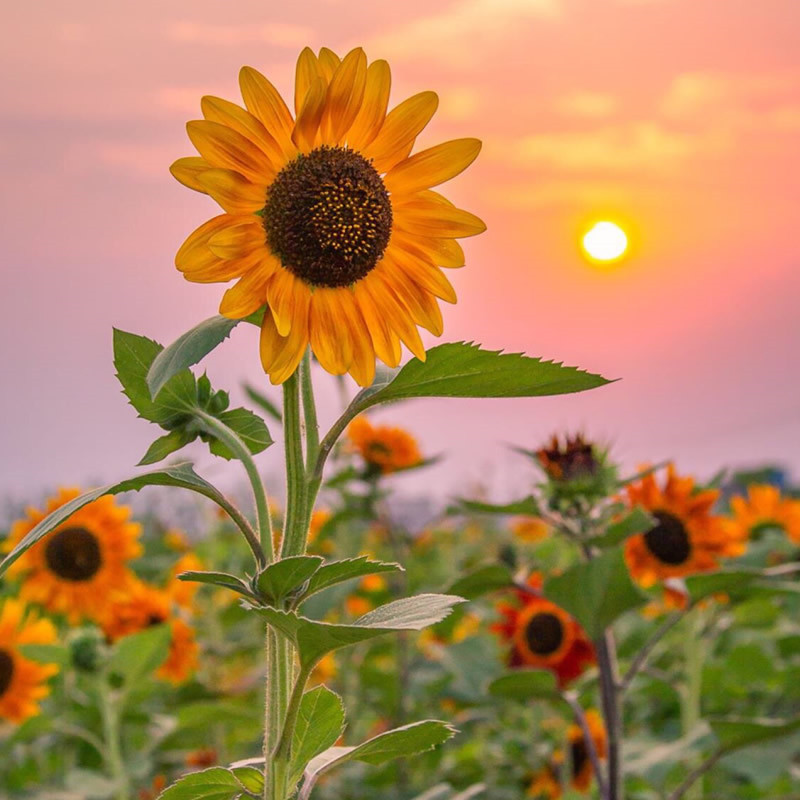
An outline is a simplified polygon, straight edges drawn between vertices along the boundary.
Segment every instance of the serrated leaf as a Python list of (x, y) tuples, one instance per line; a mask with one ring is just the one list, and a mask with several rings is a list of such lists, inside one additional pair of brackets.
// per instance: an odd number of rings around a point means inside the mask
[(181, 778), (159, 795), (158, 800), (234, 800), (242, 794), (244, 788), (232, 771), (221, 767), (212, 768), (192, 773)]
[(293, 738), (292, 755), (290, 770), (290, 785), (294, 786), (300, 779), (308, 763), (319, 754), (333, 746), (344, 730), (345, 714), (341, 698), (336, 694), (322, 685), (307, 692), (303, 695)]
[(231, 771), (242, 786), (249, 792), (257, 797), (261, 797), (264, 789), (264, 774), (259, 770), (252, 767), (232, 767)]
[(45, 536), (67, 520), (79, 509), (105, 495), (110, 494), (114, 495), (129, 491), (137, 491), (146, 486), (158, 485), (184, 488), (194, 491), (211, 499), (227, 511), (237, 512), (220, 492), (212, 485), (195, 473), (191, 464), (186, 462), (141, 474), (132, 478), (87, 492), (58, 508), (35, 526), (0, 563), (0, 576), (25, 552)]
[(788, 720), (761, 718), (748, 719), (738, 718), (728, 718), (708, 719), (709, 725), (723, 747), (727, 749), (736, 749), (791, 734), (800, 729), (800, 716)]
[(463, 597), (468, 600), (472, 600), (490, 592), (509, 587), (513, 584), (513, 577), (509, 568), (502, 564), (489, 564), (481, 567), (455, 581), (448, 589), (448, 593)]
[(159, 462), (173, 453), (181, 449), (192, 441), (194, 437), (181, 429), (176, 429), (157, 439), (152, 443), (143, 457), (136, 466), (144, 466)]
[(259, 592), (267, 601), (276, 604), (295, 590), (301, 587), (318, 569), (323, 560), (321, 556), (300, 555), (288, 557), (275, 562), (267, 566), (259, 575), (256, 582)]
[(549, 670), (531, 669), (515, 669), (491, 682), (488, 688), (489, 693), (495, 696), (508, 698), (522, 701), (534, 698), (555, 698), (559, 697), (557, 682), (555, 674)]
[[(259, 454), (274, 442), (263, 419), (247, 409), (239, 407), (213, 415), (237, 434), (252, 454)], [(235, 456), (221, 441), (214, 439), (210, 445), (210, 449), (213, 454), (229, 460)], [(202, 426), (202, 420), (198, 423)]]
[(458, 498), (453, 506), (448, 509), (448, 513), (461, 513), (468, 512), (509, 515), (514, 514), (538, 516), (542, 513), (537, 501), (532, 495), (521, 500), (505, 504), (495, 504), (462, 498)]
[(646, 532), (654, 526), (656, 521), (643, 509), (637, 506), (622, 518), (608, 525), (605, 533), (592, 539), (593, 544), (600, 547), (608, 547), (618, 544), (631, 536)]
[(328, 652), (389, 633), (407, 630), (419, 630), (439, 622), (447, 616), (455, 604), (463, 602), (462, 598), (447, 595), (425, 594), (395, 601), (379, 607), (358, 619), (352, 624), (334, 624), (311, 620), (304, 617), (270, 608), (257, 609), (270, 624), (294, 642), (298, 650), (301, 663), (304, 667), (314, 664)]
[(320, 591), (349, 580), (374, 574), (403, 571), (403, 567), (397, 563), (374, 561), (365, 556), (348, 559), (325, 564), (318, 569), (311, 578), (308, 586), (303, 595), (303, 600)]
[(630, 579), (621, 546), (606, 551), (589, 562), (575, 565), (560, 575), (549, 578), (545, 583), (544, 596), (563, 608), (579, 622), (591, 639), (597, 639), (610, 624), (626, 611), (644, 604), (647, 598)]
[(473, 343), (457, 342), (439, 345), (427, 351), (425, 363), (413, 358), (384, 384), (376, 382), (363, 400), (369, 405), (414, 397), (525, 397), (554, 395), (582, 391), (601, 386), (609, 382), (603, 377), (557, 363), (514, 353), (486, 350)]
[(134, 685), (161, 665), (167, 657), (171, 638), (171, 630), (169, 625), (162, 623), (146, 630), (123, 637), (114, 646), (109, 663), (109, 671), (122, 677), (128, 686)]
[(146, 380), (151, 397), (155, 397), (163, 386), (176, 374), (197, 363), (227, 338), (233, 329), (241, 321), (220, 316), (215, 316), (204, 321), (182, 335), (167, 347), (161, 350), (153, 360), (147, 373)]
[(179, 580), (187, 582), (194, 582), (213, 585), (229, 589), (250, 598), (257, 600), (259, 599), (247, 584), (236, 576), (226, 573), (210, 571), (186, 571), (177, 575)]

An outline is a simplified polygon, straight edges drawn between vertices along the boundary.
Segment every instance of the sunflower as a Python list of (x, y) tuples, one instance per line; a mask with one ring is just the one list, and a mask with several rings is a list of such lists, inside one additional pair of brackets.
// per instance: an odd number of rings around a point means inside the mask
[(678, 476), (673, 466), (669, 464), (666, 482), (662, 490), (652, 473), (647, 475), (639, 482), (628, 486), (627, 493), (631, 505), (638, 505), (649, 511), (657, 523), (648, 531), (629, 538), (626, 543), (625, 558), (632, 576), (644, 587), (650, 587), (660, 580), (715, 570), (719, 566), (719, 558), (737, 556), (745, 551), (747, 532), (743, 526), (730, 519), (711, 514), (711, 510), (719, 495), (717, 490), (696, 490), (693, 478)]
[(199, 586), (197, 582), (180, 580), (178, 576), (184, 572), (199, 571), (203, 570), (204, 565), (201, 559), (193, 553), (186, 553), (172, 566), (166, 588), (166, 592), (174, 603), (188, 612), (194, 611), (194, 600)]
[(554, 435), (548, 445), (536, 451), (536, 455), (542, 468), (550, 479), (556, 481), (570, 481), (595, 475), (602, 465), (593, 445), (579, 434), (573, 437), (566, 436), (563, 444), (558, 436)]
[(525, 516), (516, 518), (511, 522), (510, 527), (511, 531), (515, 537), (521, 541), (528, 543), (535, 543), (540, 541), (548, 536), (550, 529), (547, 523), (539, 517)]
[(563, 794), (560, 779), (559, 766), (556, 764), (547, 764), (533, 774), (527, 789), (526, 795), (541, 800), (560, 800)]
[(416, 441), (410, 434), (401, 428), (383, 425), (373, 426), (365, 416), (357, 417), (349, 426), (347, 433), (351, 442), (366, 463), (368, 471), (372, 473), (387, 474), (419, 465), (423, 460)]
[[(550, 670), (557, 676), (559, 684), (562, 688), (582, 674), (587, 667), (595, 662), (595, 654), (593, 646), (580, 626), (567, 612), (544, 597), (517, 591), (518, 604), (500, 603), (497, 608), (504, 620), (493, 625), (492, 629), (511, 644), (509, 663), (512, 667), (527, 667)], [(527, 583), (535, 590), (540, 590), (542, 581), (538, 574), (533, 574)]]
[(186, 681), (197, 667), (198, 647), (196, 643), (193, 629), (181, 618), (173, 614), (172, 601), (169, 593), (135, 579), (122, 591), (112, 597), (101, 624), (108, 639), (113, 642), (125, 636), (139, 632), (156, 625), (169, 624), (171, 632), (171, 640), (167, 657), (156, 672), (157, 677), (177, 684)]
[(458, 175), (477, 157), (481, 144), (477, 139), (457, 139), (410, 155), (416, 139), (438, 108), (438, 95), (429, 91), (414, 95), (387, 112), (391, 81), (388, 63), (380, 59), (369, 64), (361, 47), (351, 51), (342, 59), (325, 47), (316, 55), (306, 47), (297, 61), (293, 115), (273, 85), (252, 67), (243, 67), (238, 78), (245, 107), (208, 95), (200, 101), (204, 119), (187, 123), (188, 136), (201, 156), (178, 159), (170, 170), (183, 185), (211, 196), (224, 211), (192, 232), (176, 255), (176, 266), (188, 280), (205, 283), (238, 280), (223, 296), (219, 313), (235, 320), (268, 306), (262, 322), (260, 351), (263, 367), (275, 385), (291, 377), (309, 343), (322, 366), (334, 375), (349, 372), (362, 387), (371, 384), (377, 356), (392, 368), (400, 363), (402, 341), (421, 361), (426, 357), (417, 325), (439, 336), (444, 328), (437, 298), (454, 303), (457, 295), (439, 267), (463, 267), (465, 258), (457, 239), (485, 231), (482, 220), (456, 207), (432, 188)]
[[(9, 573), (24, 576), (20, 596), (23, 600), (44, 605), (50, 612), (65, 614), (72, 625), (84, 618), (99, 619), (111, 593), (124, 587), (133, 577), (126, 563), (142, 553), (140, 542), (141, 525), (129, 521), (131, 509), (116, 504), (114, 496), (106, 495), (78, 510), (44, 539), (25, 552), (9, 569)], [(5, 549), (10, 550), (45, 517), (80, 494), (79, 489), (61, 489), (57, 496), (48, 500), (46, 510), (28, 509), (26, 518), (13, 523)]]
[[(567, 734), (570, 751), (570, 758), (572, 774), (570, 784), (576, 790), (586, 792), (591, 785), (594, 773), (585, 736), (581, 727), (576, 723), (569, 727)], [(607, 752), (607, 737), (604, 723), (599, 713), (593, 709), (589, 709), (585, 715), (597, 756), (601, 759), (605, 759)]]
[(26, 658), (19, 652), (19, 646), (30, 644), (52, 644), (56, 639), (56, 632), (51, 620), (37, 618), (35, 612), (27, 612), (23, 603), (15, 599), (6, 599), (0, 610), (0, 717), (14, 723), (19, 723), (39, 713), (38, 701), (49, 694), (49, 688), (46, 684), (46, 680), (58, 672), (58, 665), (35, 662)]
[(800, 543), (800, 500), (782, 497), (780, 490), (776, 487), (769, 485), (750, 485), (747, 491), (747, 497), (735, 496), (731, 499), (731, 508), (736, 519), (751, 535), (766, 527), (779, 527), (795, 542)]

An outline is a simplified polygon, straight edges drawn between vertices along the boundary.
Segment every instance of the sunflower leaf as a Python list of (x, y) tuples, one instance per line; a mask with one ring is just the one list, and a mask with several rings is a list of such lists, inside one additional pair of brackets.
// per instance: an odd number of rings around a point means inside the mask
[(158, 438), (152, 443), (143, 457), (136, 466), (146, 466), (161, 461), (173, 453), (181, 449), (192, 441), (194, 437), (187, 432), (181, 429), (176, 429)]
[(360, 577), (368, 575), (390, 572), (404, 571), (402, 566), (396, 563), (375, 561), (370, 559), (366, 556), (359, 557), (328, 563), (320, 567), (310, 579), (308, 586), (302, 596), (300, 603), (316, 593), (335, 585)]
[(551, 671), (539, 669), (516, 669), (501, 676), (490, 683), (488, 690), (491, 695), (522, 701), (537, 698), (551, 699), (559, 697), (555, 674)]
[(132, 686), (162, 664), (167, 657), (171, 638), (171, 630), (169, 625), (163, 623), (142, 631), (123, 637), (115, 644), (108, 667), (110, 672), (120, 676), (127, 686)]
[(800, 730), (800, 715), (791, 719), (780, 719), (758, 718), (747, 719), (739, 718), (714, 718), (708, 719), (708, 723), (722, 746), (727, 750), (739, 749), (757, 743), (789, 735)]
[(246, 583), (236, 576), (226, 573), (210, 571), (188, 571), (177, 574), (177, 578), (182, 581), (187, 582), (193, 582), (219, 586), (236, 592), (254, 600), (259, 600), (257, 597)]
[[(274, 443), (263, 419), (247, 409), (241, 407), (215, 414), (216, 418), (236, 433), (252, 454), (258, 454)], [(209, 445), (212, 454), (231, 460), (235, 456), (226, 445), (217, 439), (213, 439)]]
[(620, 519), (608, 525), (605, 533), (593, 539), (592, 543), (599, 547), (607, 547), (615, 545), (630, 537), (647, 531), (655, 525), (653, 517), (640, 507), (636, 507)]
[(256, 581), (259, 592), (270, 604), (276, 604), (305, 583), (319, 568), (323, 560), (321, 556), (301, 555), (284, 558), (269, 565), (261, 572)]
[(494, 514), (517, 514), (538, 516), (541, 512), (538, 502), (532, 495), (521, 500), (503, 504), (494, 504), (462, 498), (456, 498), (454, 504), (448, 509), (448, 513), (455, 514), (462, 514), (466, 512)]
[(507, 588), (513, 585), (513, 576), (509, 568), (503, 564), (496, 563), (494, 564), (487, 564), (456, 580), (448, 589), (448, 593), (461, 596), (468, 600), (473, 600), (483, 595), (500, 589)]
[(237, 772), (241, 768), (231, 769), (220, 767), (213, 767), (209, 769), (191, 773), (182, 777), (158, 796), (158, 800), (236, 800), (242, 796), (244, 792), (251, 796), (255, 796), (252, 790), (247, 788), (247, 784), (253, 781), (252, 770)]
[(293, 738), (292, 757), (290, 768), (290, 783), (293, 787), (301, 777), (308, 763), (318, 755), (334, 745), (344, 731), (345, 713), (341, 698), (335, 693), (323, 686), (318, 686), (303, 694)]

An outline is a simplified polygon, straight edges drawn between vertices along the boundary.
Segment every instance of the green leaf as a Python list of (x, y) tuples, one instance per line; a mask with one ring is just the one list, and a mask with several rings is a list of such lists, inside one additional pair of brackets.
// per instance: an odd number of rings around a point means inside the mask
[(177, 575), (178, 579), (187, 582), (194, 582), (218, 586), (229, 589), (252, 599), (257, 600), (259, 599), (247, 584), (239, 578), (233, 575), (226, 573), (210, 571), (186, 571)]
[(721, 718), (708, 720), (709, 725), (723, 747), (727, 750), (731, 750), (740, 748), (791, 734), (800, 729), (800, 716), (788, 720), (761, 718), (748, 719), (734, 718)]
[[(237, 800), (247, 788), (237, 777), (234, 771), (220, 767), (213, 767), (202, 771), (192, 773), (181, 778), (159, 795), (158, 800)], [(248, 770), (246, 780), (252, 778)]]
[(265, 395), (258, 391), (248, 384), (244, 384), (243, 388), (248, 398), (272, 418), (279, 422), (282, 422), (282, 413), (279, 407), (274, 403)]
[(303, 555), (288, 557), (275, 562), (266, 567), (259, 575), (256, 582), (260, 595), (273, 604), (277, 604), (291, 593), (303, 585), (318, 569), (323, 560), (322, 556), (314, 556)]
[(763, 571), (756, 569), (723, 569), (715, 572), (690, 576), (684, 579), (691, 601), (695, 603), (711, 595), (719, 593), (728, 593), (746, 588), (754, 582), (763, 577)]
[(328, 652), (389, 633), (407, 630), (419, 630), (439, 622), (447, 616), (455, 604), (463, 602), (463, 598), (448, 595), (424, 594), (395, 601), (381, 606), (358, 619), (352, 624), (334, 624), (311, 620), (304, 617), (270, 608), (257, 609), (271, 625), (288, 637), (297, 646), (302, 666), (307, 667), (314, 664)]
[(647, 599), (630, 578), (621, 547), (615, 547), (586, 563), (575, 565), (560, 575), (547, 579), (543, 594), (553, 602), (561, 606), (579, 622), (591, 639), (597, 639), (609, 625), (627, 610), (643, 605)]
[(467, 512), (497, 514), (513, 514), (537, 516), (541, 513), (538, 503), (532, 495), (521, 500), (505, 504), (494, 504), (462, 498), (457, 499), (454, 506), (448, 509), (449, 513), (457, 514)]
[(199, 362), (228, 337), (233, 329), (240, 321), (219, 316), (215, 316), (204, 321), (182, 335), (170, 345), (159, 352), (152, 362), (146, 376), (147, 384), (151, 397), (155, 397), (168, 381), (183, 370)]
[(448, 593), (463, 597), (468, 600), (472, 600), (490, 592), (509, 587), (513, 584), (513, 577), (509, 568), (502, 564), (488, 564), (456, 580), (448, 589)]
[(400, 571), (404, 571), (402, 566), (396, 563), (370, 560), (366, 555), (354, 558), (328, 563), (320, 567), (311, 578), (308, 586), (303, 595), (301, 602), (314, 594), (337, 584), (367, 575)]
[(231, 771), (242, 786), (249, 792), (257, 797), (261, 797), (264, 789), (264, 777), (261, 771), (254, 767), (232, 767)]
[(307, 765), (313, 758), (334, 745), (343, 732), (345, 719), (344, 707), (339, 696), (322, 685), (305, 693), (302, 698), (293, 739), (292, 754), (292, 762), (290, 768), (290, 785), (294, 786), (301, 777)]
[(517, 669), (507, 673), (493, 681), (488, 688), (489, 693), (495, 696), (508, 698), (522, 701), (534, 698), (543, 698), (551, 699), (559, 697), (556, 676), (550, 670), (528, 669)]
[(608, 547), (618, 544), (630, 537), (650, 530), (655, 524), (655, 520), (643, 509), (637, 506), (621, 519), (609, 525), (604, 533), (592, 540), (593, 544), (600, 547)]
[(152, 464), (162, 460), (173, 453), (181, 449), (192, 441), (194, 436), (181, 429), (177, 429), (157, 439), (151, 444), (143, 458), (138, 462), (137, 466), (143, 466)]
[(70, 658), (69, 650), (64, 646), (52, 644), (25, 644), (19, 646), (19, 650), (25, 658), (38, 662), (48, 664), (57, 664), (62, 667), (66, 666), (69, 662)]
[(0, 576), (25, 552), (45, 536), (67, 520), (78, 510), (102, 496), (109, 494), (115, 495), (128, 491), (137, 491), (144, 487), (153, 485), (174, 486), (191, 490), (208, 497), (230, 513), (237, 514), (236, 510), (217, 489), (194, 472), (192, 464), (186, 462), (145, 473), (117, 483), (89, 491), (58, 508), (35, 526), (0, 563)]
[[(214, 414), (216, 418), (235, 432), (244, 443), (252, 454), (258, 454), (274, 442), (263, 419), (247, 409), (240, 407)], [(230, 460), (234, 455), (227, 446), (215, 438), (210, 445), (210, 449), (213, 454)], [(198, 423), (203, 427), (202, 420)]]
[(123, 637), (114, 646), (109, 663), (109, 671), (121, 676), (129, 687), (134, 685), (162, 664), (167, 657), (171, 638), (171, 630), (168, 624), (160, 624), (140, 632)]
[(583, 391), (610, 383), (603, 377), (557, 363), (514, 353), (486, 350), (473, 343), (457, 342), (439, 345), (427, 351), (426, 362), (413, 358), (383, 384), (379, 381), (363, 393), (362, 401), (366, 407), (385, 402), (415, 397), (524, 397), (554, 395)]

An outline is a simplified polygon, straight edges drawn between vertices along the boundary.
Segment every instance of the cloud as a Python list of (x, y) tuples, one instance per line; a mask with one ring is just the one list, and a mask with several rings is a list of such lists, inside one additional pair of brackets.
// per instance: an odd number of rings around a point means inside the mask
[(563, 114), (569, 116), (588, 118), (598, 118), (610, 116), (617, 108), (617, 100), (613, 95), (597, 92), (580, 91), (568, 94), (558, 99), (556, 104), (559, 111)]
[(211, 24), (187, 21), (181, 21), (170, 25), (166, 32), (167, 38), (179, 42), (224, 46), (235, 46), (250, 43), (265, 43), (277, 46), (295, 48), (304, 47), (313, 35), (313, 30), (307, 26), (283, 23), (273, 23), (258, 25), (245, 24), (237, 25)]

